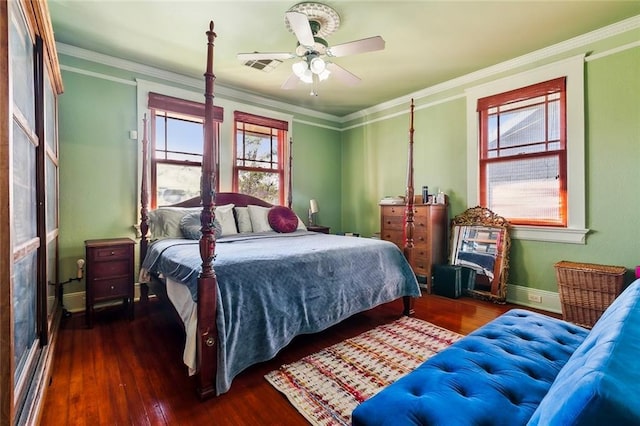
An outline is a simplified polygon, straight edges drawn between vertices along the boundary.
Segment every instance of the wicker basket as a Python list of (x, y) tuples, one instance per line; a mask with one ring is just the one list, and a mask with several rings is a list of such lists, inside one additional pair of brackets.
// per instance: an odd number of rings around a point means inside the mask
[(566, 261), (562, 261), (555, 264), (558, 285), (563, 317), (566, 320), (585, 327), (591, 328), (614, 299), (621, 293), (623, 285), (626, 268), (619, 266), (610, 266)]

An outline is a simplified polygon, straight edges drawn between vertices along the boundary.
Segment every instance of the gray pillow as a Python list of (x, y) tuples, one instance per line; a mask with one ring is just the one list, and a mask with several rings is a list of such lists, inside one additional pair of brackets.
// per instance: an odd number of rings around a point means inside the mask
[[(201, 229), (200, 212), (193, 212), (184, 216), (180, 221), (180, 228), (184, 237), (188, 239), (200, 239), (201, 235)], [(214, 226), (214, 233), (216, 240), (222, 236), (222, 228), (216, 217), (213, 224)]]

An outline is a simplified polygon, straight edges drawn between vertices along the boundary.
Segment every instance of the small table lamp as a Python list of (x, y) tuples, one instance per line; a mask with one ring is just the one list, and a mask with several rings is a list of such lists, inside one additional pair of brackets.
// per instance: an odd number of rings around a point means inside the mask
[(318, 213), (319, 210), (317, 200), (313, 199), (310, 200), (309, 214), (308, 218), (309, 226), (314, 225), (314, 214)]

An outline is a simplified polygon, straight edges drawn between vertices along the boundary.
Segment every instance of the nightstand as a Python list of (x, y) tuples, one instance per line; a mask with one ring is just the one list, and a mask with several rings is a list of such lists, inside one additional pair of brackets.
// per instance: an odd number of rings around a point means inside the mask
[(128, 238), (115, 238), (111, 239), (85, 240), (86, 262), (86, 324), (91, 329), (93, 321), (94, 307), (95, 303), (117, 299), (122, 299), (130, 320), (134, 318), (134, 241)]
[(315, 232), (323, 233), (328, 234), (330, 233), (330, 227), (326, 226), (316, 225), (309, 225), (308, 227), (307, 225), (307, 230)]

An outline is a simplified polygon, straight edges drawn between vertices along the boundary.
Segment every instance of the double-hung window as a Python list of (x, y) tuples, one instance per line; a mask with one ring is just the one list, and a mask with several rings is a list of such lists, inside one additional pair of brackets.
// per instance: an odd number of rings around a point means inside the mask
[[(203, 149), (204, 104), (150, 92), (148, 105), (151, 111), (150, 127), (151, 131), (151, 208), (174, 204), (198, 196), (200, 192), (200, 185)], [(213, 113), (217, 121), (221, 121), (222, 115), (221, 110)]]
[(288, 122), (237, 111), (234, 111), (235, 127), (234, 162), (232, 184), (234, 191), (254, 196), (274, 204), (284, 204), (286, 190), (285, 185), (285, 143), (287, 138)]
[(480, 204), (503, 216), (516, 225), (554, 226), (567, 227), (567, 187), (566, 100), (565, 77), (544, 82), (479, 99), (478, 104), (480, 139), (479, 175), (480, 179)]
[(481, 205), (508, 219), (512, 225), (512, 235), (514, 239), (582, 244), (586, 243), (586, 220), (584, 88), (584, 54), (572, 57), (485, 83), (466, 89), (467, 133), (467, 206)]

